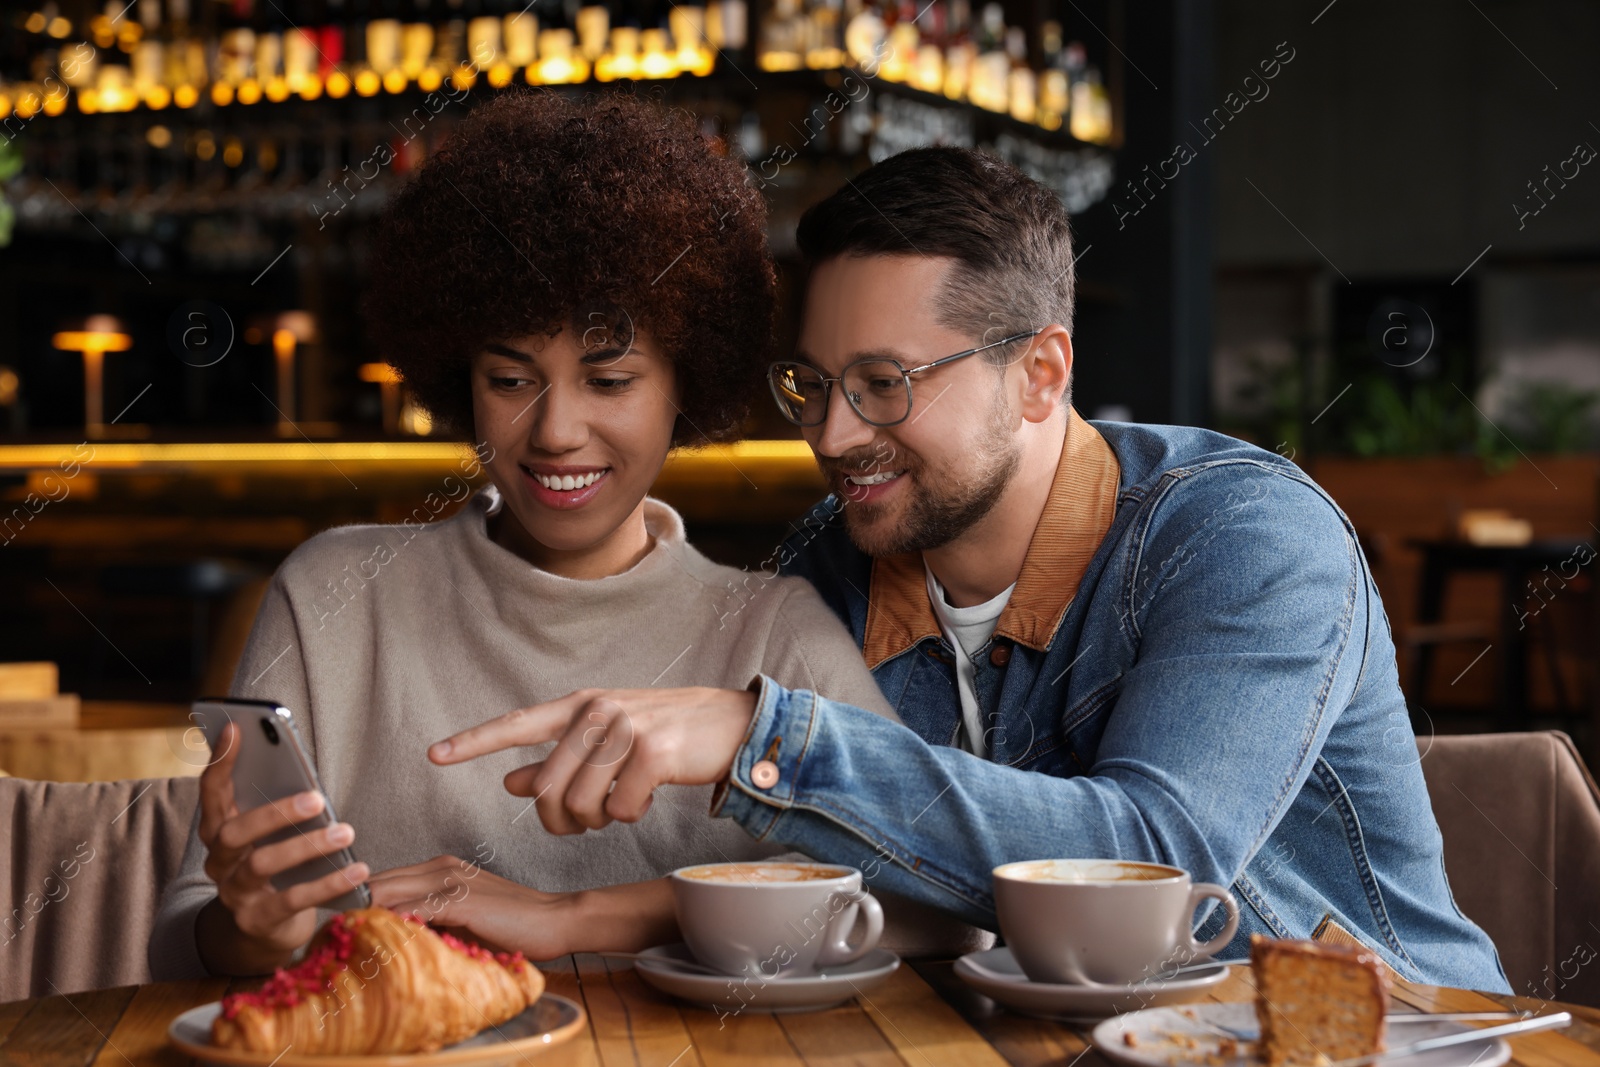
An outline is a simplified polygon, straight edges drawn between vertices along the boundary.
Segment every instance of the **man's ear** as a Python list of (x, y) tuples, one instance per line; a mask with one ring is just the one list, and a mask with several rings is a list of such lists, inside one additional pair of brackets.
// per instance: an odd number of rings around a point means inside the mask
[(1021, 363), (1024, 379), (1020, 413), (1027, 422), (1042, 423), (1057, 414), (1069, 389), (1073, 357), (1071, 338), (1064, 326), (1053, 324), (1046, 327), (1036, 336)]

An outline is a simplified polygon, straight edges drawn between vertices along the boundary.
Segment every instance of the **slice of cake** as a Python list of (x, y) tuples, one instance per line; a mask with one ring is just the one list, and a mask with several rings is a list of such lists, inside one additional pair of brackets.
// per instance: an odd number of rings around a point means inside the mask
[(1322, 1064), (1383, 1051), (1390, 985), (1383, 963), (1367, 949), (1325, 944), (1307, 940), (1278, 940), (1256, 935), (1251, 940), (1251, 970), (1257, 992), (1256, 1005), (1260, 1034), (1258, 1049), (1261, 1060), (1271, 1067)]

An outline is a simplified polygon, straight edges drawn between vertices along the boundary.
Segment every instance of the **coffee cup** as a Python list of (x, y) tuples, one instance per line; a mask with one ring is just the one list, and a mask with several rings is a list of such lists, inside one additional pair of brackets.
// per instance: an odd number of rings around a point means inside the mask
[[(848, 867), (807, 863), (753, 861), (696, 865), (679, 869), (670, 876), (679, 927), (686, 944), (699, 962), (727, 974), (767, 979), (815, 975), (819, 970), (857, 960), (875, 947), (884, 929), (881, 905), (863, 888), (861, 871)], [(866, 918), (864, 936), (853, 947), (847, 940), (862, 915)]]
[[(1238, 906), (1224, 886), (1208, 883), (1192, 883), (1188, 872), (1173, 866), (1128, 861), (1055, 859), (1009, 863), (993, 869), (995, 898), (1001, 933), (1022, 971), (1034, 982), (1064, 984), (1128, 984), (1151, 978), (1223, 948), (1235, 934), (1239, 919)], [(1223, 930), (1208, 942), (1197, 942), (1191, 931), (1196, 906), (1208, 899), (1217, 899), (1228, 914)]]

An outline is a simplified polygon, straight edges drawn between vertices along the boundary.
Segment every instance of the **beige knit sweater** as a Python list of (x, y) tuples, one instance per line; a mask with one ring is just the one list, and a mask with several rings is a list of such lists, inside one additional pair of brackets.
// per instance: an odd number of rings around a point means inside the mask
[[(326, 531), (299, 547), (282, 565), (269, 588), (231, 688), (234, 696), (275, 700), (291, 709), (336, 813), (356, 829), (355, 854), (377, 872), (451, 854), (467, 859), (488, 857), (485, 868), (524, 885), (555, 892), (646, 880), (691, 863), (773, 856), (780, 848), (755, 841), (732, 821), (707, 817), (711, 787), (665, 787), (643, 820), (569, 838), (547, 834), (527, 800), (507, 794), (501, 780), (508, 771), (542, 757), (550, 746), (508, 751), (452, 767), (435, 767), (424, 756), (428, 744), (501, 713), (587, 687), (708, 686), (743, 688), (759, 674), (893, 717), (851, 637), (806, 581), (768, 577), (714, 564), (685, 542), (681, 517), (663, 502), (646, 500), (646, 524), (656, 543), (647, 556), (624, 574), (593, 580), (566, 579), (541, 570), (490, 540), (485, 521), (501, 504), (490, 486), (450, 518), (428, 525), (353, 525)], [(195, 823), (181, 875), (165, 891), (151, 944), (151, 969), (158, 979), (205, 976), (193, 939), (196, 914), (216, 893), (205, 873)], [(952, 945), (950, 927), (934, 941)]]

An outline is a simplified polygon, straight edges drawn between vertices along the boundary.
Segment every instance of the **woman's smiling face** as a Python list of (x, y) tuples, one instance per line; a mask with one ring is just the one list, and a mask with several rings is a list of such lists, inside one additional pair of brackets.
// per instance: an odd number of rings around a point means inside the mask
[(643, 519), (643, 501), (670, 451), (679, 405), (674, 367), (645, 334), (630, 330), (630, 338), (594, 342), (595, 330), (578, 335), (568, 327), (554, 336), (535, 335), (488, 345), (473, 359), (471, 374), (474, 418), (478, 439), (490, 449), (487, 469), (504, 499), (505, 514), (495, 539), (544, 569), (571, 577), (597, 577), (625, 570), (649, 550)]

